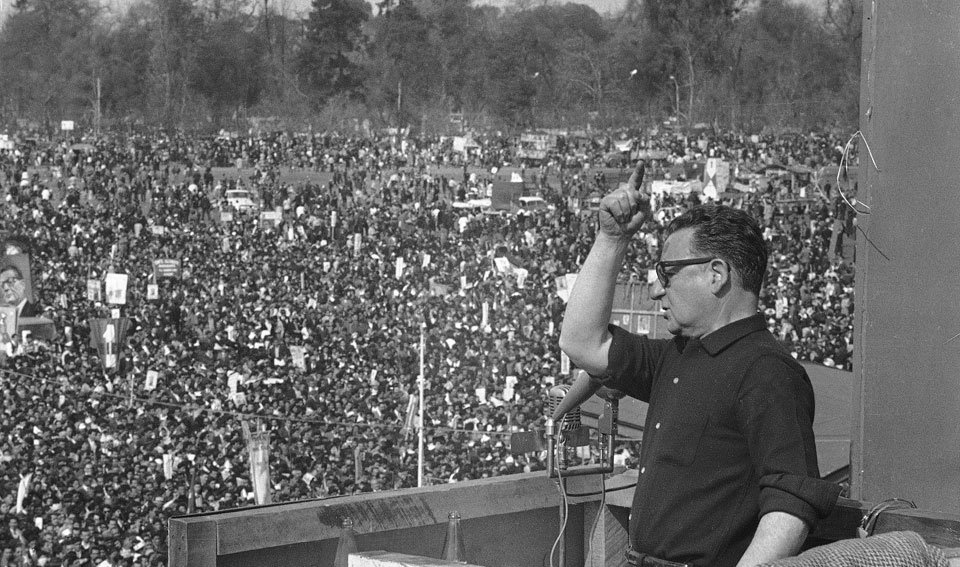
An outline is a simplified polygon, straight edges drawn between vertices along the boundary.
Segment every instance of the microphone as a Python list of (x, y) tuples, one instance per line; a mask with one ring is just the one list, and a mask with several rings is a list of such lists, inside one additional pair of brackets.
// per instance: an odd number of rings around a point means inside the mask
[[(547, 415), (548, 419), (551, 417), (570, 390), (570, 385), (563, 384), (551, 387), (547, 393)], [(582, 427), (581, 420), (581, 410), (579, 405), (573, 409), (564, 414), (560, 419), (558, 425), (560, 431), (565, 431), (579, 429)]]

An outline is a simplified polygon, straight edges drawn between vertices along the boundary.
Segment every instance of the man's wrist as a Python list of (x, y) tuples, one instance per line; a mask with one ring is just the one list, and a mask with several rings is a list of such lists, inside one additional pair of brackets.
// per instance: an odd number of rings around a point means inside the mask
[(633, 235), (631, 234), (612, 235), (601, 230), (596, 233), (595, 245), (601, 245), (611, 247), (621, 248), (625, 250), (629, 245)]

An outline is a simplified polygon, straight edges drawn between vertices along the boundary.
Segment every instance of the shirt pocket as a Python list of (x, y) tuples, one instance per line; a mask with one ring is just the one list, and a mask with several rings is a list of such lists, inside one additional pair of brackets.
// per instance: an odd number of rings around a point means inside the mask
[(660, 432), (660, 448), (656, 460), (662, 463), (683, 467), (687, 467), (693, 463), (700, 450), (708, 420), (707, 415), (695, 416), (684, 415), (674, 418), (664, 425)]

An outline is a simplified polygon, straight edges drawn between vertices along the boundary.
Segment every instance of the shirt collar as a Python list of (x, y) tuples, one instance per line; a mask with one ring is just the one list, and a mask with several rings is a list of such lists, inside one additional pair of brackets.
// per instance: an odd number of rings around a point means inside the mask
[(738, 340), (754, 332), (761, 330), (766, 329), (766, 322), (762, 313), (758, 313), (749, 317), (737, 320), (711, 333), (700, 339), (704, 349), (709, 355), (714, 356)]

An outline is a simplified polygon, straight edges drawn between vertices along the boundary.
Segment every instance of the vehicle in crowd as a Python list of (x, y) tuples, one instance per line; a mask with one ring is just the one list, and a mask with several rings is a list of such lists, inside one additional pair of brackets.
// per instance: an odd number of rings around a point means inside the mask
[(229, 207), (239, 212), (249, 212), (259, 210), (259, 205), (253, 200), (253, 195), (250, 191), (243, 189), (230, 189), (225, 192), (224, 197), (221, 203), (221, 208)]
[(456, 209), (483, 210), (490, 208), (491, 204), (491, 198), (472, 198), (465, 201), (457, 201), (452, 203), (452, 207)]
[(519, 199), (519, 210), (528, 213), (540, 213), (554, 210), (555, 206), (551, 205), (540, 196), (521, 196)]

